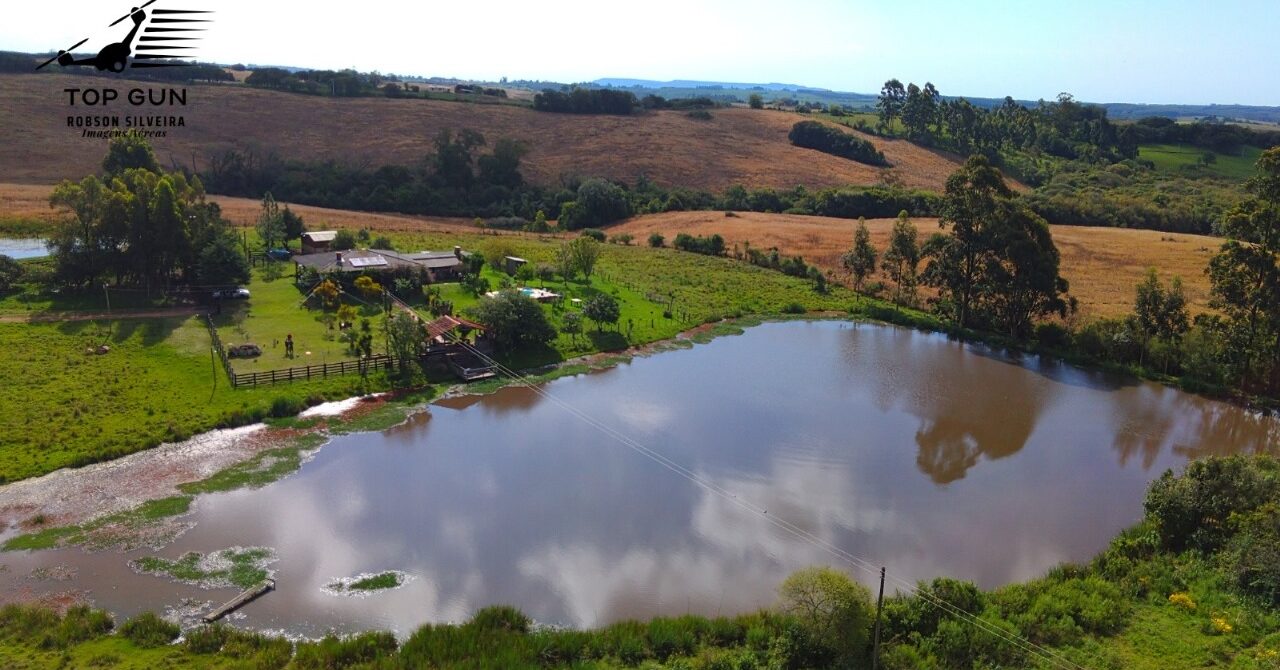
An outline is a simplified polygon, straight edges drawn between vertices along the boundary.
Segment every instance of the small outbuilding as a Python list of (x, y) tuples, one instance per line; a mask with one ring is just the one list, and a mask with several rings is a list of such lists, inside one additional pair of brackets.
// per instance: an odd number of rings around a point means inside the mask
[(519, 268), (527, 264), (527, 260), (519, 257), (511, 256), (506, 256), (504, 259), (504, 269), (508, 275), (515, 275)]
[(310, 231), (302, 234), (301, 238), (302, 254), (311, 254), (329, 251), (337, 235), (337, 231)]

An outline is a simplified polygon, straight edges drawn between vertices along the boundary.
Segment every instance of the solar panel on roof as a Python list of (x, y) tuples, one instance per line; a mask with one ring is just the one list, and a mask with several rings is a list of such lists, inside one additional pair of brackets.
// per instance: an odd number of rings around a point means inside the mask
[(349, 259), (351, 265), (358, 268), (376, 266), (384, 266), (389, 264), (383, 256), (371, 256), (369, 257), (355, 257)]

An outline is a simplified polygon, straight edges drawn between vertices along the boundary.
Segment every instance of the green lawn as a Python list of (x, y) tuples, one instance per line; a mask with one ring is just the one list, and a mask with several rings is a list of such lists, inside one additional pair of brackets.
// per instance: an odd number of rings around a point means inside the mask
[[(252, 280), (247, 286), (251, 293), (249, 300), (224, 301), (223, 314), (213, 316), (221, 341), (227, 346), (242, 343), (254, 343), (263, 348), (263, 356), (253, 359), (232, 359), (233, 368), (239, 373), (330, 362), (353, 358), (338, 330), (330, 328), (319, 319), (323, 313), (315, 299), (304, 305), (305, 294), (293, 283), (293, 264), (276, 262), (276, 270), (283, 270), (283, 275), (273, 276), (261, 268), (255, 269)], [(383, 352), (385, 345), (381, 308), (344, 295), (343, 302), (357, 308), (360, 318), (368, 318), (373, 326), (375, 354)], [(291, 333), (295, 343), (295, 358), (285, 357), (284, 340)]]
[(1202, 167), (1199, 162), (1207, 150), (1197, 147), (1186, 145), (1153, 144), (1139, 146), (1139, 158), (1151, 161), (1160, 172), (1188, 175), (1209, 175), (1237, 181), (1243, 181), (1255, 175), (1255, 165), (1262, 151), (1255, 147), (1244, 147), (1239, 157), (1215, 152), (1216, 161), (1207, 167)]

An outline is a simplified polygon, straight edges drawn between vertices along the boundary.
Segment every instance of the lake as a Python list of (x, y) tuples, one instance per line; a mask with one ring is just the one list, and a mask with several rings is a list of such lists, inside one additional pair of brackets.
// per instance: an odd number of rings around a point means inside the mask
[(20, 259), (40, 257), (48, 255), (48, 250), (45, 240), (34, 238), (0, 238), (0, 255), (5, 255), (15, 259)]
[[(490, 396), (446, 399), (391, 431), (337, 437), (295, 474), (263, 489), (202, 496), (190, 518), (196, 525), (161, 551), (87, 553), (78, 549), (0, 555), (0, 589), (9, 594), (87, 588), (96, 604), (122, 615), (173, 605), (185, 597), (222, 602), (235, 590), (207, 591), (130, 570), (129, 558), (248, 546), (273, 547), (278, 589), (243, 609), (235, 624), (313, 636), (329, 630), (390, 629), (405, 634), (423, 622), (460, 621), (485, 604), (513, 604), (541, 622), (581, 627), (656, 615), (737, 613), (770, 605), (780, 582), (792, 570), (837, 559), (610, 438), (564, 409), (562, 403), (660, 453), (726, 491), (909, 582), (946, 574), (990, 587), (1038, 576), (1062, 561), (1086, 561), (1141, 515), (1145, 487), (1163, 471), (1206, 455), (1263, 452), (1280, 437), (1276, 419), (1158, 385), (1109, 376), (1034, 356), (1015, 357), (934, 334), (886, 326), (837, 322), (768, 323), (705, 345), (647, 356), (611, 370), (554, 381), (541, 387), (556, 400), (514, 387)], [(360, 597), (334, 595), (323, 588), (339, 577), (397, 569), (414, 577), (402, 588)], [(73, 567), (75, 578), (60, 582), (32, 581), (31, 570), (55, 565)], [(851, 572), (870, 585), (871, 574)]]

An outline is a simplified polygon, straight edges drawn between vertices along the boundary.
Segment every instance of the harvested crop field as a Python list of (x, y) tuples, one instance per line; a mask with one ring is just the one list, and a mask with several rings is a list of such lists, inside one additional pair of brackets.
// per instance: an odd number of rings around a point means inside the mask
[[(522, 106), (372, 98), (326, 98), (253, 89), (240, 85), (188, 85), (187, 104), (176, 111), (185, 117), (185, 127), (168, 129), (169, 137), (152, 140), (162, 164), (206, 167), (208, 155), (232, 148), (254, 148), (260, 153), (272, 150), (287, 158), (340, 161), (372, 165), (414, 163), (433, 151), (432, 139), (443, 129), (472, 129), (483, 133), (490, 144), (503, 137), (527, 141), (530, 151), (521, 170), (530, 182), (556, 185), (562, 176), (601, 176), (633, 183), (642, 174), (662, 185), (719, 191), (735, 183), (753, 187), (817, 187), (878, 183), (885, 170), (790, 145), (786, 135), (794, 123), (806, 117), (789, 112), (735, 108), (713, 110), (711, 120), (695, 120), (682, 111), (663, 111), (632, 116), (577, 115), (536, 112)], [(168, 108), (68, 107), (65, 88), (102, 87), (102, 78), (45, 73), (26, 75), (0, 74), (0, 116), (19, 129), (0, 145), (0, 171), (9, 182), (49, 184), (97, 171), (102, 154), (99, 140), (83, 138), (79, 130), (67, 127), (67, 113), (121, 115), (171, 113)], [(898, 178), (907, 186), (940, 190), (956, 159), (903, 141), (866, 137), (885, 154)], [(144, 88), (149, 84), (130, 81), (129, 86)], [(360, 133), (347, 132), (353, 128), (371, 129)]]
[[(1208, 311), (1209, 283), (1203, 269), (1222, 241), (1211, 237), (1142, 230), (1054, 225), (1051, 230), (1062, 257), (1062, 274), (1071, 282), (1071, 294), (1079, 299), (1082, 318), (1120, 315), (1132, 310), (1134, 287), (1148, 267), (1155, 266), (1164, 280), (1176, 275), (1182, 277), (1193, 313)], [(843, 281), (848, 275), (840, 266), (840, 255), (851, 247), (855, 221), (835, 218), (742, 212), (731, 217), (718, 212), (673, 212), (634, 218), (609, 230), (610, 234), (629, 233), (642, 242), (653, 232), (664, 234), (669, 245), (677, 233), (696, 235), (722, 234), (729, 248), (749, 242), (753, 248), (777, 247), (785, 255), (801, 255), (809, 262), (836, 273)], [(868, 220), (874, 246), (882, 252), (887, 245), (893, 219)], [(937, 219), (916, 219), (921, 241), (937, 229)]]

